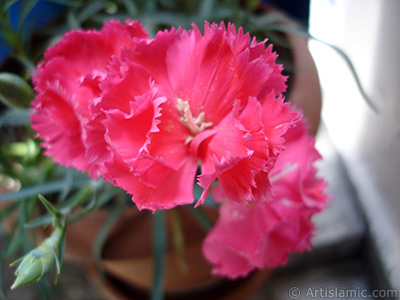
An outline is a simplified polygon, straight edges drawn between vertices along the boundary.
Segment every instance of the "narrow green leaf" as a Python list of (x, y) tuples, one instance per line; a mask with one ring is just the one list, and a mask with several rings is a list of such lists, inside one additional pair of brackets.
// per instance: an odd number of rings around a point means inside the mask
[(138, 12), (137, 6), (136, 5), (134, 1), (128, 0), (121, 0), (121, 1), (124, 6), (126, 10), (127, 14), (132, 15), (132, 16), (137, 14)]
[(354, 66), (347, 54), (342, 50), (338, 47), (336, 46), (321, 40), (310, 35), (310, 37), (330, 47), (340, 54), (347, 64), (356, 82), (356, 84), (360, 92), (364, 99), (371, 109), (377, 113), (379, 113), (379, 111), (373, 102), (370, 98), (366, 93), (361, 83), (360, 79)]
[[(24, 224), (28, 222), (28, 216), (30, 212), (29, 210), (27, 201), (22, 201), (24, 202), (19, 202), (19, 211), (18, 220), (19, 224)], [(17, 233), (21, 235), (22, 242), (25, 252), (29, 252), (32, 247), (32, 245), (30, 239), (27, 234), (25, 229), (22, 225), (19, 228), (19, 233)]]
[[(45, 194), (57, 192), (62, 191), (64, 187), (65, 180), (54, 180), (56, 181), (51, 181), (22, 189), (17, 192), (2, 194), (0, 196), (0, 202), (10, 202), (21, 201), (26, 199), (30, 197), (36, 196), (39, 194)], [(88, 178), (76, 178), (73, 183), (71, 187), (77, 188), (91, 184), (92, 180)]]
[(166, 236), (166, 225), (164, 211), (159, 210), (154, 213), (154, 231), (153, 235), (154, 239), (153, 241), (154, 245), (154, 264), (152, 292), (152, 300), (162, 300), (164, 297), (164, 289), (163, 282), (165, 266), (165, 261), (166, 243), (167, 243)]
[(70, 30), (74, 29), (78, 29), (82, 26), (81, 25), (76, 15), (73, 11), (70, 11), (67, 15), (67, 23), (68, 25)]
[(60, 266), (61, 266), (63, 259), (65, 249), (66, 239), (66, 232), (68, 221), (69, 220), (65, 220), (65, 225), (61, 236), (60, 241), (58, 248), (58, 258), (60, 262)]
[(213, 11), (215, 7), (215, 0), (203, 0), (202, 2), (201, 0), (201, 5), (199, 11), (199, 17), (202, 19), (207, 19), (212, 18), (213, 14)]
[(101, 0), (96, 0), (98, 1), (92, 1), (87, 5), (84, 6), (81, 12), (77, 15), (77, 19), (80, 24), (84, 23), (86, 21), (90, 18), (95, 15), (99, 12), (107, 7), (107, 3), (106, 2)]
[(5, 208), (2, 208), (1, 212), (0, 210), (0, 222), (2, 222), (9, 217), (12, 212), (17, 209), (18, 205), (18, 203), (15, 203), (10, 205)]
[(8, 299), (5, 294), (2, 286), (3, 280), (3, 268), (5, 260), (4, 254), (0, 253), (0, 299), (8, 300)]
[(7, 1), (4, 6), (2, 10), (3, 10), (4, 13), (8, 11), (12, 5), (16, 3), (16, 2), (20, 0), (9, 0), (11, 1)]
[(17, 266), (24, 258), (26, 256), (23, 256), (18, 259), (9, 264), (11, 267)]
[(339, 47), (317, 38), (310, 34), (305, 30), (301, 28), (294, 28), (286, 26), (278, 25), (274, 25), (269, 28), (269, 30), (273, 30), (285, 33), (287, 33), (313, 39), (319, 42), (328, 46), (334, 50), (339, 54), (340, 54), (345, 61), (349, 68), (356, 82), (356, 84), (361, 94), (368, 105), (371, 109), (377, 113), (379, 113), (378, 109), (373, 102), (366, 93), (362, 85), (356, 70), (348, 55), (341, 49)]
[(115, 225), (123, 211), (124, 206), (124, 201), (122, 197), (118, 197), (115, 204), (111, 210), (109, 215), (107, 219), (99, 231), (97, 236), (93, 245), (93, 252), (97, 268), (99, 269), (101, 274), (103, 269), (101, 262), (101, 256), (104, 245), (114, 225)]
[(29, 109), (20, 109), (10, 108), (0, 115), (0, 126), (8, 125), (9, 126), (25, 126), (30, 125), (30, 120), (29, 116), (31, 112)]
[(172, 209), (168, 211), (170, 213), (172, 217), (171, 219), (172, 237), (173, 244), (175, 255), (177, 259), (177, 263), (179, 268), (183, 271), (187, 271), (188, 266), (187, 265), (185, 261), (184, 252), (185, 244), (181, 218), (177, 210)]
[(149, 0), (145, 1), (145, 10), (150, 13), (152, 13), (156, 11), (156, 1), (154, 0)]
[(46, 199), (43, 195), (39, 194), (38, 197), (42, 203), (46, 208), (53, 216), (53, 217), (57, 219), (60, 218), (61, 214), (60, 213), (55, 206)]
[(47, 282), (43, 281), (40, 281), (36, 283), (43, 297), (43, 300), (51, 300), (51, 295), (49, 285)]
[(66, 168), (65, 171), (65, 178), (64, 176), (65, 183), (64, 187), (60, 196), (59, 197), (62, 203), (70, 192), (71, 191), (73, 182), (74, 174), (73, 170), (70, 168)]
[(71, 7), (79, 8), (78, 7), (82, 6), (82, 1), (78, 0), (46, 0), (47, 2), (59, 4)]
[[(81, 207), (90, 197), (92, 193), (92, 188), (83, 188), (77, 193), (71, 197), (61, 205), (58, 211), (62, 216), (68, 215), (76, 209)], [(45, 215), (36, 218), (35, 220), (24, 225), (25, 228), (33, 228), (45, 226), (53, 223), (54, 218), (50, 215)], [(82, 210), (85, 212), (71, 218), (69, 222), (73, 222), (85, 216), (90, 213), (90, 211)]]
[(56, 273), (55, 284), (57, 284), (59, 277), (61, 273), (61, 261), (57, 255), (53, 248), (51, 248), (51, 250), (53, 255), (54, 261), (55, 259), (56, 268), (57, 272)]
[(205, 214), (202, 208), (203, 207), (198, 207), (194, 209), (193, 208), (189, 208), (192, 213), (196, 219), (199, 224), (203, 227), (206, 232), (208, 232), (214, 225), (210, 218)]
[(91, 196), (93, 192), (93, 190), (92, 186), (85, 186), (82, 188), (61, 205), (61, 209), (63, 213), (64, 214), (68, 212), (69, 211), (71, 212), (78, 208), (80, 208), (88, 201)]
[(4, 73), (0, 73), (0, 101), (4, 104), (9, 107), (20, 108), (25, 108), (29, 107), (31, 101), (34, 97), (34, 93), (30, 85), (23, 79), (16, 74), (3, 72)]
[(91, 201), (82, 209), (81, 213), (72, 217), (71, 218), (69, 222), (71, 223), (81, 219), (88, 215), (94, 210), (99, 207), (101, 207), (116, 197), (118, 193), (118, 189), (112, 189), (107, 191), (103, 191), (99, 196), (93, 195)]
[(258, 6), (259, 8), (260, 0), (246, 0), (245, 3), (246, 3), (246, 7), (250, 10), (255, 10)]
[(30, 15), (29, 14), (39, 1), (40, 0), (26, 0), (22, 1), (22, 6), (20, 19), (19, 26), (19, 32), (22, 32), (23, 25), (24, 25), (28, 15)]
[[(30, 58), (27, 57), (24, 52), (22, 53), (12, 53), (12, 56), (16, 58), (26, 69), (29, 75), (33, 75), (35, 70), (35, 65)], [(33, 27), (29, 29), (32, 31), (33, 31)]]
[(19, 250), (22, 245), (22, 237), (19, 231), (10, 239), (10, 240), (8, 243), (7, 248), (5, 252), (5, 256), (8, 257), (12, 256), (13, 255)]
[(24, 224), (24, 227), (28, 229), (29, 228), (36, 228), (45, 226), (49, 225), (53, 223), (53, 217), (50, 215), (47, 215), (36, 218), (34, 221)]

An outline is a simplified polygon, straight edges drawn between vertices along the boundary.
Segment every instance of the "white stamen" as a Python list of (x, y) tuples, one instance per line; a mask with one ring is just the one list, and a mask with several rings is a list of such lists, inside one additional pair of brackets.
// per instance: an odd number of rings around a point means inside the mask
[(211, 122), (205, 122), (205, 113), (201, 112), (197, 117), (193, 117), (190, 107), (189, 102), (185, 101), (180, 98), (177, 98), (177, 104), (176, 106), (180, 115), (181, 115), (180, 120), (181, 123), (190, 130), (191, 134), (186, 140), (186, 144), (190, 142), (193, 138), (195, 136), (209, 127), (213, 125)]

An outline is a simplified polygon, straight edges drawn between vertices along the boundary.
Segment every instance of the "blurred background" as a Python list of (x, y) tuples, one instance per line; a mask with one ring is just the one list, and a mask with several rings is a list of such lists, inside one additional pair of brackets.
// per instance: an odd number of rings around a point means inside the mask
[[(12, 19), (2, 19), (0, 47), (0, 70), (11, 72), (27, 77), (26, 71), (39, 61), (45, 48), (56, 41), (62, 33), (73, 28), (98, 27), (105, 19), (130, 17), (141, 21), (153, 36), (158, 29), (173, 26), (189, 27), (193, 21), (201, 28), (204, 20), (213, 21), (230, 20), (262, 41), (267, 35), (274, 44), (289, 77), (287, 99), (304, 109), (312, 124), (318, 125), (317, 146), (324, 159), (319, 165), (321, 175), (326, 177), (330, 186), (328, 192), (333, 195), (328, 209), (315, 217), (317, 231), (314, 239), (315, 247), (311, 252), (293, 255), (287, 266), (277, 268), (271, 277), (250, 300), (273, 299), (290, 299), (289, 291), (294, 287), (300, 290), (299, 299), (310, 298), (310, 291), (340, 289), (357, 292), (349, 296), (336, 299), (397, 299), (400, 288), (400, 65), (400, 2), (396, 0), (338, 0), (212, 1), (80, 1), (12, 1)], [(84, 265), (71, 261), (65, 261), (58, 286), (49, 285), (54, 299), (106, 299), (105, 295), (91, 279), (90, 273)], [(9, 287), (14, 279), (11, 269), (6, 264), (2, 269), (2, 285), (5, 295), (14, 300), (34, 300), (43, 298), (36, 286), (10, 291)], [(286, 45), (282, 36), (288, 36), (292, 44), (299, 44), (302, 50), (296, 52)], [(18, 38), (9, 38), (14, 31), (18, 31)], [(328, 298), (321, 294), (312, 297), (316, 299)], [(2, 139), (7, 136), (4, 125)], [(381, 293), (371, 297), (373, 290)], [(0, 240), (0, 249), (6, 245)], [(369, 97), (370, 105), (363, 94)], [(358, 83), (364, 88), (361, 92)], [(398, 293), (389, 293), (390, 289)]]

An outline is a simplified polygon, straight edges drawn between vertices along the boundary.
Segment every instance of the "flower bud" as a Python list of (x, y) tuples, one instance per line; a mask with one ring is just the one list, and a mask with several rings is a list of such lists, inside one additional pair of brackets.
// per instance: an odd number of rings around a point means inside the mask
[(19, 265), (15, 273), (17, 277), (11, 289), (13, 289), (31, 284), (40, 280), (53, 269), (57, 263), (58, 274), (60, 270), (58, 258), (59, 246), (65, 231), (65, 226), (58, 225), (53, 232), (51, 236), (44, 240), (43, 243), (36, 248), (32, 250), (22, 258), (11, 264), (12, 267), (19, 263)]

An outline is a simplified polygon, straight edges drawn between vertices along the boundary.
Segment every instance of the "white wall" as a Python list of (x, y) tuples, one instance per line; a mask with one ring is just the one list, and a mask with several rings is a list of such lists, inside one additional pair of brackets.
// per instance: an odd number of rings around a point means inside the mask
[(311, 33), (317, 37), (338, 46), (346, 52), (355, 66), (361, 81), (367, 93), (375, 104), (380, 113), (375, 113), (364, 101), (344, 60), (332, 49), (315, 41), (310, 43), (311, 50), (319, 70), (323, 93), (323, 119), (328, 128), (329, 133), (335, 145), (347, 164), (349, 173), (360, 196), (370, 227), (392, 286), (400, 290), (400, 0), (311, 0)]

